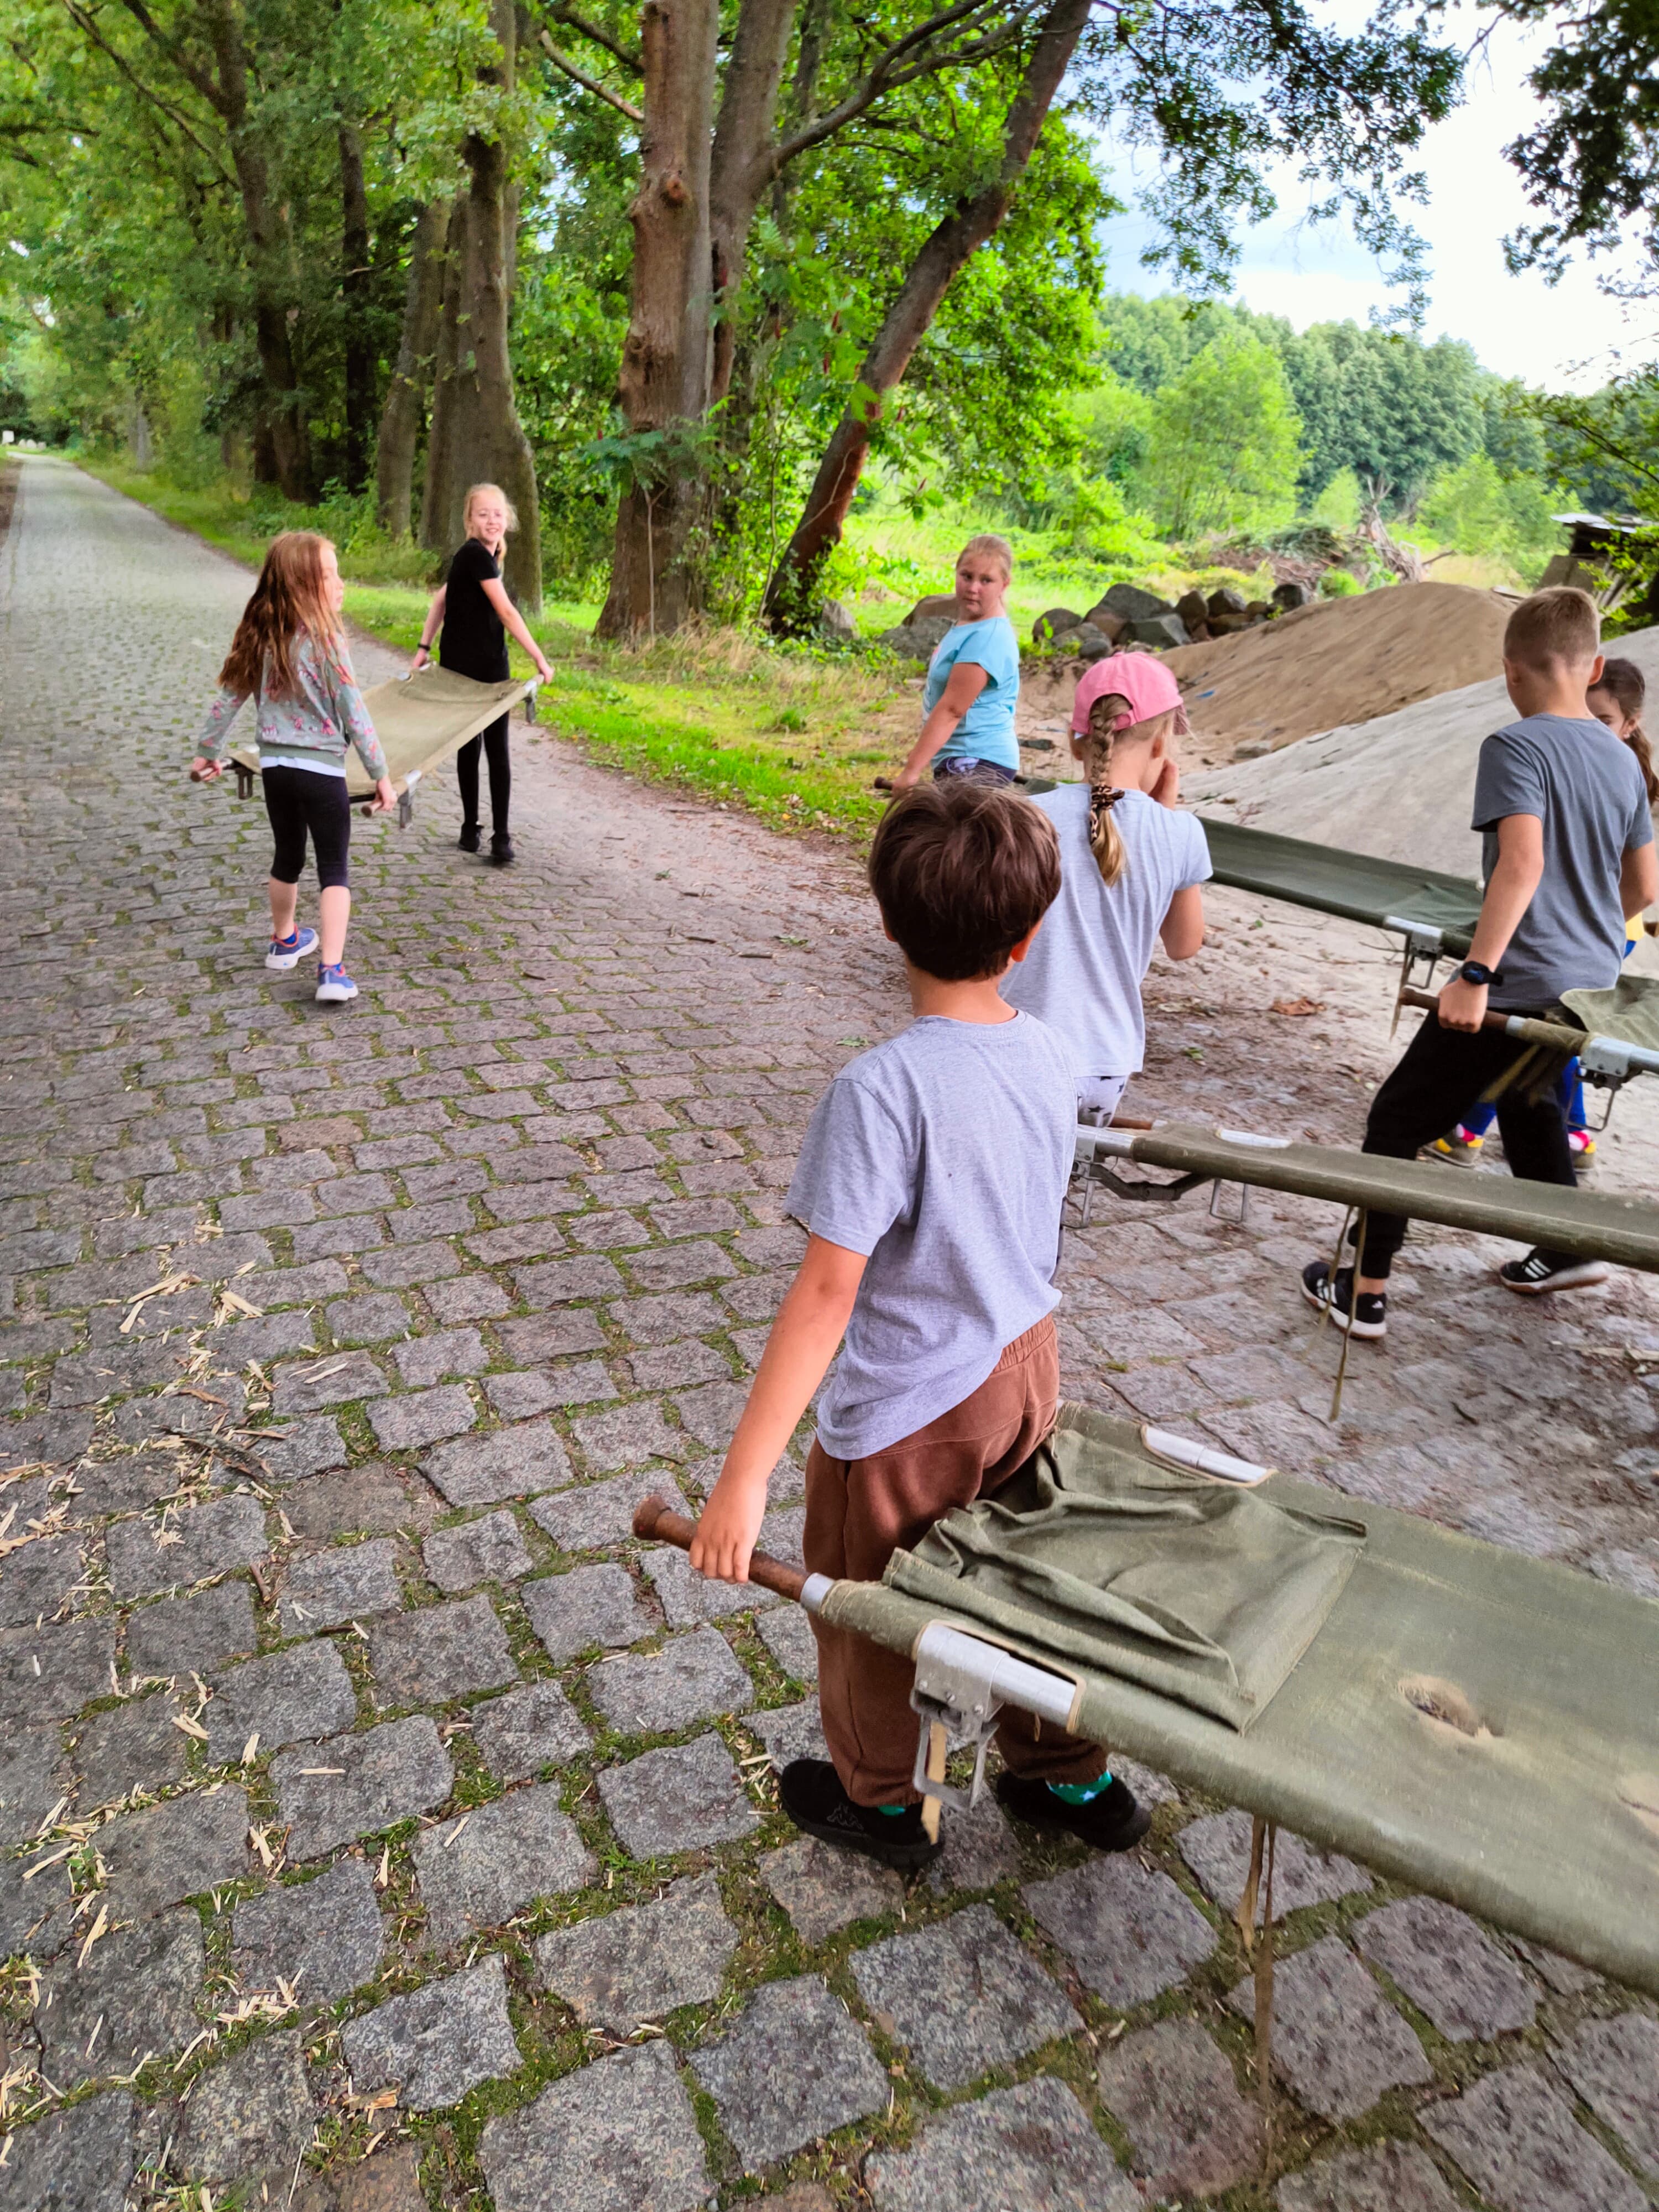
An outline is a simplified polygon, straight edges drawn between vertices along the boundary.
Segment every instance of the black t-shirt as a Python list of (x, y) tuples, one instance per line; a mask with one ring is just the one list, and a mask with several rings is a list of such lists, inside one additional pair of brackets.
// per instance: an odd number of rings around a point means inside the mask
[(481, 682), (505, 681), (510, 674), (506, 632), (501, 620), (483, 589), (486, 581), (501, 580), (500, 563), (482, 542), (470, 538), (451, 559), (446, 580), (447, 597), (439, 645), (440, 665)]

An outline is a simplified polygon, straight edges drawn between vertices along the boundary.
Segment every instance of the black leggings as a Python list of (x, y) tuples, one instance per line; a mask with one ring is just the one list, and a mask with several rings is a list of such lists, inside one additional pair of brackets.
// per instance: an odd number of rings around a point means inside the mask
[[(1466, 1116), (1493, 1080), (1528, 1049), (1525, 1043), (1498, 1031), (1461, 1032), (1443, 1028), (1431, 1012), (1372, 1103), (1362, 1150), (1368, 1153), (1407, 1160)], [(1528, 1103), (1522, 1084), (1502, 1094), (1495, 1110), (1508, 1164), (1515, 1177), (1571, 1188), (1576, 1179), (1559, 1086), (1553, 1085), (1544, 1097)], [(1369, 1214), (1363, 1265), (1364, 1276), (1386, 1279), (1404, 1237), (1407, 1221), (1401, 1215), (1378, 1211)]]
[(264, 793), (275, 843), (270, 871), (273, 880), (290, 884), (298, 884), (304, 867), (307, 832), (313, 842), (319, 888), (348, 887), (350, 812), (345, 777), (301, 769), (270, 767), (263, 772)]
[(475, 830), (478, 825), (480, 747), (487, 750), (493, 834), (498, 836), (507, 835), (511, 784), (511, 773), (508, 744), (508, 718), (503, 716), (460, 748), (457, 756), (457, 774), (465, 827)]

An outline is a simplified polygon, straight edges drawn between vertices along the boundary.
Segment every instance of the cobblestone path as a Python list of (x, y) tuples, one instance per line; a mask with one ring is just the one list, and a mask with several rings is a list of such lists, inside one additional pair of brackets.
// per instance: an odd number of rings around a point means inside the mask
[[(551, 738), (519, 738), (520, 866), (498, 874), (457, 854), (447, 791), (422, 791), (416, 825), (357, 832), (356, 1006), (329, 1011), (262, 968), (264, 814), (185, 779), (190, 738), (247, 585), (243, 573), (66, 467), (31, 460), (0, 568), (0, 818), (6, 834), (0, 1124), (0, 1862), (6, 2124), (0, 2212), (248, 2203), (368, 2212), (493, 2203), (496, 2212), (684, 2212), (708, 2203), (1106, 2212), (1200, 2197), (1281, 2212), (1641, 2212), (1659, 2189), (1659, 2030), (1651, 2008), (1563, 1961), (1287, 1841), (1273, 2176), (1264, 2182), (1234, 1909), (1249, 1839), (1243, 1817), (1137, 1774), (1158, 1810), (1145, 1850), (1107, 1863), (1012, 1829), (994, 1808), (954, 1826), (939, 1877), (913, 1886), (799, 1839), (776, 1811), (771, 1766), (818, 1741), (811, 1636), (798, 1613), (691, 1580), (680, 1555), (631, 1540), (632, 1505), (652, 1487), (695, 1501), (711, 1476), (799, 1241), (778, 1207), (809, 1104), (837, 1060), (902, 1018), (894, 969), (847, 862), (597, 773)], [(1068, 1247), (1063, 1326), (1073, 1390), (1659, 1595), (1651, 1293), (1636, 1279), (1542, 1314), (1489, 1287), (1490, 1248), (1438, 1232), (1417, 1238), (1389, 1346), (1355, 1361), (1342, 1427), (1327, 1424), (1331, 1351), (1309, 1331), (1291, 1271), (1334, 1234), (1322, 1209), (1256, 1200), (1242, 1229), (1191, 1209), (1128, 1222), (1103, 1205)], [(1155, 1051), (1139, 1101), (1351, 1140), (1386, 1055), (1387, 957), (1371, 939), (1221, 896), (1214, 948), (1153, 983)], [(1602, 1171), (1628, 1181), (1653, 1165), (1637, 1100)], [(801, 1521), (789, 1466), (764, 1540), (787, 1553)], [(1274, 994), (1324, 1002), (1308, 1019), (1269, 1015)]]

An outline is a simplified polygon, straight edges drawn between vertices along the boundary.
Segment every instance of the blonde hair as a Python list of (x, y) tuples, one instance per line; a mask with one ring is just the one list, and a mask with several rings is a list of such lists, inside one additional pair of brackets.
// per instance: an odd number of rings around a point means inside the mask
[(1534, 669), (1556, 659), (1573, 664), (1595, 659), (1600, 646), (1600, 612), (1589, 593), (1574, 586), (1554, 586), (1534, 593), (1515, 609), (1506, 625), (1503, 646), (1504, 658)]
[(501, 501), (506, 511), (507, 532), (516, 532), (520, 525), (515, 507), (501, 486), (492, 483), (483, 482), (470, 485), (465, 495), (463, 511), (463, 525), (470, 532), (471, 517), (475, 502), (482, 497), (492, 495)]
[(1012, 547), (1004, 537), (993, 533), (983, 533), (974, 537), (966, 544), (957, 557), (957, 567), (970, 556), (977, 556), (996, 559), (1001, 565), (1006, 577), (1011, 580), (1014, 562)]
[(242, 693), (281, 699), (295, 690), (294, 650), (301, 634), (308, 635), (319, 653), (336, 653), (340, 640), (340, 623), (328, 599), (323, 562), (323, 552), (333, 550), (330, 539), (311, 532), (292, 531), (280, 533), (270, 542), (257, 584), (245, 608), (220, 674), (220, 683)]
[(1113, 813), (1124, 789), (1112, 783), (1111, 770), (1115, 748), (1121, 744), (1133, 745), (1153, 743), (1174, 732), (1175, 709), (1166, 709), (1120, 731), (1114, 726), (1118, 714), (1130, 710), (1130, 702), (1121, 694), (1106, 692), (1090, 702), (1087, 730), (1081, 740), (1085, 772), (1090, 789), (1090, 844), (1104, 884), (1109, 889), (1120, 880), (1128, 866), (1127, 851)]

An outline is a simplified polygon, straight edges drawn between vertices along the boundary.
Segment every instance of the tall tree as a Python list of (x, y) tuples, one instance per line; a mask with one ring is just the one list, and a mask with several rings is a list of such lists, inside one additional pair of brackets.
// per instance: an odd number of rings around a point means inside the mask
[(411, 239), (398, 355), (387, 386), (378, 434), (376, 457), (376, 512), (380, 527), (392, 537), (405, 537), (410, 529), (413, 468), (438, 333), (446, 265), (445, 251), (451, 212), (449, 201), (434, 198), (421, 209)]

